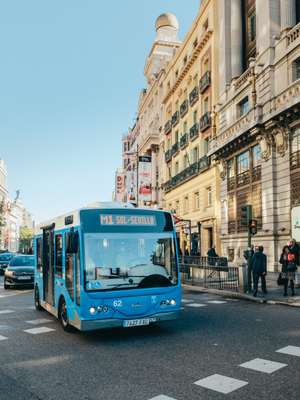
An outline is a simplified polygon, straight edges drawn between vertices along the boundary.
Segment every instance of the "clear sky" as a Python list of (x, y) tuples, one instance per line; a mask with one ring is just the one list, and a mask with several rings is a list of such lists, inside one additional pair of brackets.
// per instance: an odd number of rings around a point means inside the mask
[(177, 15), (180, 25), (180, 37), (183, 38), (198, 11), (200, 0), (12, 0), (2, 1), (0, 15), (0, 156), (8, 165), (8, 184), (11, 197), (16, 189), (20, 189), (23, 202), (39, 221), (97, 200), (110, 200), (114, 184), (115, 169), (121, 164), (121, 136), (134, 121), (139, 91), (145, 86), (143, 67), (155, 36), (154, 24), (157, 16), (164, 12), (172, 12)]

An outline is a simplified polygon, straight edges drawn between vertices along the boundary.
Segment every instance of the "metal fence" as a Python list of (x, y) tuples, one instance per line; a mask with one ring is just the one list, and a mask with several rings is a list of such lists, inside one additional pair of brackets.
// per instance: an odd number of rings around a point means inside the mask
[(223, 289), (237, 291), (239, 290), (239, 268), (229, 266), (226, 258), (218, 257), (219, 258), (207, 257), (187, 257), (185, 256), (180, 258), (180, 262), (181, 282), (184, 284), (188, 284), (197, 286), (201, 286), (206, 288)]

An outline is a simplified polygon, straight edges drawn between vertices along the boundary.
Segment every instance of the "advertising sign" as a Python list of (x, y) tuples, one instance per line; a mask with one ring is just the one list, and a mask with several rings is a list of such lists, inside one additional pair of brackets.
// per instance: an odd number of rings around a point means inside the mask
[(297, 241), (295, 242), (300, 242), (300, 206), (297, 206), (292, 209), (291, 217), (292, 223), (292, 237)]
[(143, 202), (151, 202), (152, 196), (152, 186), (151, 188), (152, 179), (151, 156), (140, 156), (139, 159), (139, 200)]
[(123, 173), (117, 172), (116, 175), (115, 191), (116, 195), (116, 201), (121, 202), (125, 199), (123, 199), (124, 195), (124, 191), (125, 187), (124, 188), (125, 181), (124, 183), (125, 178)]
[(136, 171), (132, 170), (128, 170), (126, 174), (126, 185), (127, 197), (127, 201), (132, 202), (136, 202), (137, 187), (136, 178)]

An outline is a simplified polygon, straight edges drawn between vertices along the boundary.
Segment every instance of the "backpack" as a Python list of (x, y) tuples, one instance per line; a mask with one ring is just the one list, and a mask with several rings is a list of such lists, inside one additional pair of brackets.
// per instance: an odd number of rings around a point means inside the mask
[(289, 263), (295, 262), (295, 254), (291, 253), (288, 253), (288, 255), (287, 259)]

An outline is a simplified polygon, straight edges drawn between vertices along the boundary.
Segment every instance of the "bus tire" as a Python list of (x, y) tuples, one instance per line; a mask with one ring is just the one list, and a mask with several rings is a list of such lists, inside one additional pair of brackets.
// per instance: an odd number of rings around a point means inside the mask
[(61, 323), (61, 325), (64, 331), (68, 332), (72, 332), (73, 331), (73, 327), (69, 324), (69, 322), (66, 304), (65, 299), (62, 297), (59, 304), (59, 319)]
[(40, 303), (40, 299), (38, 286), (36, 284), (34, 292), (34, 299), (35, 309), (38, 311), (42, 311), (43, 309)]

